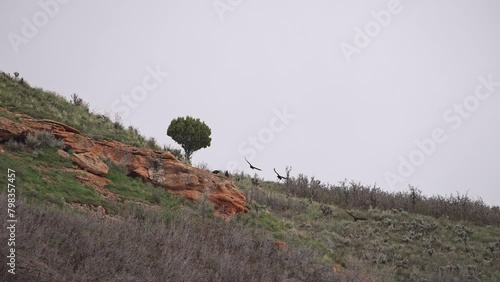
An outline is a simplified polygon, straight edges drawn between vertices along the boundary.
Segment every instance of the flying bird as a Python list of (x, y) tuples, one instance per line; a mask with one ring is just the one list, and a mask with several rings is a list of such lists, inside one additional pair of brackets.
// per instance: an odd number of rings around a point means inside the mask
[(275, 173), (277, 174), (277, 178), (280, 180), (285, 179), (286, 180), (289, 178), (280, 175), (275, 169), (276, 168), (273, 168)]
[(245, 158), (246, 161), (249, 165), (251, 169), (257, 170), (261, 171), (261, 169), (253, 166), (249, 161)]
[(365, 218), (358, 217), (352, 214), (346, 210), (345, 209), (346, 213), (347, 213), (354, 218), (354, 221), (361, 220), (367, 220), (369, 219)]

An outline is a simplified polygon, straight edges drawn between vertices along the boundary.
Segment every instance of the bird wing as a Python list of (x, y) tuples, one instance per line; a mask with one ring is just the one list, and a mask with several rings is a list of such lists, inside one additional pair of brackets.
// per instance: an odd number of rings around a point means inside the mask
[(276, 168), (273, 168), (275, 173), (276, 173), (279, 179), (284, 179), (288, 180), (288, 178), (283, 176), (282, 176), (278, 173), (277, 172), (275, 169)]
[(245, 157), (246, 162), (249, 164), (251, 169), (255, 169), (261, 171), (261, 169), (253, 166)]

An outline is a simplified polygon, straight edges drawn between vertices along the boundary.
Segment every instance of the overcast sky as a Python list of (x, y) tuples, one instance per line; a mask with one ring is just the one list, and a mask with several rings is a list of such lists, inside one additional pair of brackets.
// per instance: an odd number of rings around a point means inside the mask
[(473, 198), (481, 197), (486, 203), (500, 205), (500, 30), (500, 1), (387, 1), (280, 0), (272, 1), (217, 0), (191, 1), (174, 0), (164, 1), (65, 1), (61, 0), (19, 1), (0, 1), (0, 70), (12, 73), (17, 71), (32, 85), (56, 92), (69, 98), (75, 92), (92, 106), (95, 112), (121, 115), (124, 124), (136, 126), (144, 135), (155, 137), (160, 143), (180, 147), (165, 133), (171, 119), (188, 115), (202, 119), (212, 130), (212, 146), (194, 153), (193, 164), (205, 162), (213, 169), (242, 169), (252, 174), (243, 157), (264, 170), (258, 175), (270, 180), (275, 178), (273, 167), (283, 174), (286, 166), (293, 166), (292, 175), (301, 173), (331, 184), (346, 179), (379, 186), (387, 191), (403, 191), (410, 184), (419, 187), (426, 195), (466, 193)]

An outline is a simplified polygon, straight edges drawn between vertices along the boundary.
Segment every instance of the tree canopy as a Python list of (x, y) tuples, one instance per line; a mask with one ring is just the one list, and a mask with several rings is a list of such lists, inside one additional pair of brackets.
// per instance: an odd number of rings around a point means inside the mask
[(171, 137), (174, 141), (181, 145), (185, 152), (185, 156), (188, 161), (191, 161), (191, 157), (194, 152), (200, 149), (205, 148), (211, 145), (211, 129), (203, 122), (198, 119), (193, 118), (189, 116), (184, 117), (180, 117), (172, 120), (167, 130), (167, 135)]

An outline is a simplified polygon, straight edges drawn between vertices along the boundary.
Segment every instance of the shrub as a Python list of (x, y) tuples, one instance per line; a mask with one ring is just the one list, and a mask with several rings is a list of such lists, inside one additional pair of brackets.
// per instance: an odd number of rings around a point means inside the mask
[(205, 162), (201, 162), (199, 163), (194, 167), (200, 168), (198, 169), (209, 171), (211, 170), (209, 165), (207, 165), (209, 164)]
[(161, 148), (158, 144), (156, 139), (154, 137), (150, 137), (147, 141), (146, 143), (146, 147), (151, 149), (154, 150), (160, 150)]
[(149, 165), (155, 170), (158, 170), (162, 168), (163, 164), (163, 160), (158, 156), (152, 156), (154, 157), (149, 157), (148, 160)]
[(333, 213), (333, 210), (328, 206), (323, 204), (323, 205), (320, 206), (320, 208), (324, 217), (325, 216), (327, 217)]
[(137, 136), (140, 135), (138, 129), (134, 128), (133, 126), (129, 126), (128, 129), (128, 130), (133, 136)]
[(25, 142), (28, 147), (34, 150), (37, 149), (58, 148), (62, 148), (64, 147), (64, 143), (61, 139), (57, 139), (53, 134), (53, 133), (46, 131), (38, 131), (34, 133), (29, 133), (27, 137), (26, 138)]
[(455, 220), (464, 220), (480, 225), (500, 225), (500, 208), (496, 206), (491, 207), (487, 205), (480, 199), (474, 200), (465, 195), (451, 195), (447, 197), (439, 196), (426, 196), (417, 188), (410, 186), (408, 191), (402, 192), (386, 192), (375, 186), (368, 186), (354, 181), (348, 182), (344, 180), (335, 185), (323, 184), (313, 178), (309, 178), (304, 175), (300, 174), (296, 177), (289, 177), (283, 188), (289, 194), (298, 197), (310, 199), (323, 204), (334, 205), (344, 208), (367, 210), (374, 208), (385, 210), (405, 210), (415, 214), (428, 215), (436, 218), (445, 217)]
[(36, 150), (33, 150), (31, 154), (33, 158), (37, 158), (43, 153), (38, 149), (34, 149)]
[(89, 112), (89, 104), (86, 102), (75, 93), (74, 92), (71, 96), (71, 103), (72, 103), (77, 106), (82, 108), (86, 111)]
[(5, 145), (5, 148), (10, 151), (20, 151), (23, 147), (22, 143), (20, 143), (12, 139), (8, 141), (7, 141)]
[(124, 127), (122, 123), (118, 120), (116, 120), (113, 124), (114, 128), (117, 130), (124, 130)]

